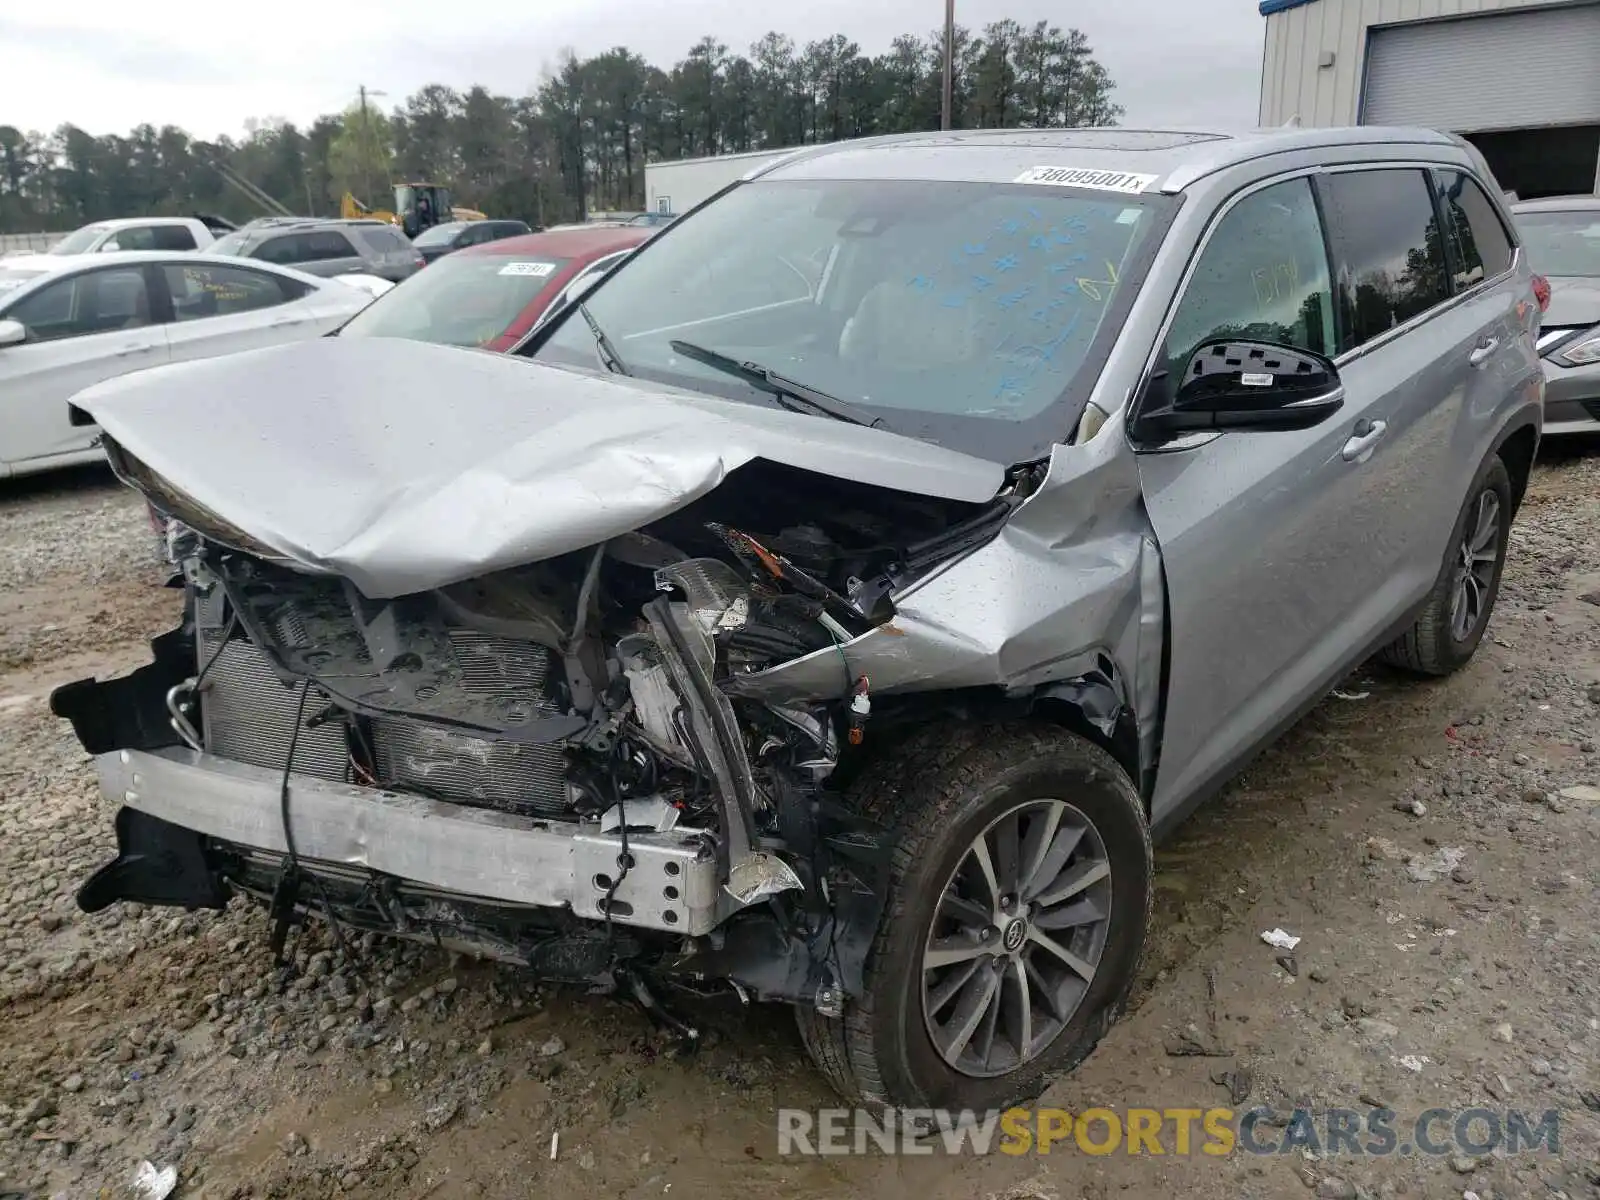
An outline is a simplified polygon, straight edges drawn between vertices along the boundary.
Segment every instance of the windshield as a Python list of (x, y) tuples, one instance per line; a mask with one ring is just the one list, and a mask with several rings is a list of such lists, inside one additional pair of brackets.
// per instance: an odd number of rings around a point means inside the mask
[(434, 226), (424, 231), (411, 240), (413, 245), (420, 247), (447, 245), (462, 231), (463, 227), (462, 223), (447, 223)]
[(242, 256), (253, 235), (252, 232), (241, 230), (229, 233), (219, 238), (206, 248), (206, 252), (212, 254), (235, 256)]
[(549, 289), (568, 260), (548, 258), (515, 258), (497, 255), (452, 255), (437, 261), (364, 309), (338, 332), (341, 337), (398, 337), (468, 347), (483, 346), (503, 334), (526, 308)]
[(56, 255), (72, 255), (90, 252), (106, 234), (107, 227), (99, 225), (90, 225), (81, 228), (68, 235), (49, 249), (49, 253)]
[(1535, 270), (1550, 276), (1600, 278), (1600, 208), (1583, 211), (1536, 211), (1516, 214), (1516, 224), (1523, 238), (1530, 262)]
[[(1168, 197), (1110, 195), (1054, 186), (914, 181), (762, 181), (740, 186), (651, 242), (591, 293), (586, 306), (633, 375), (766, 404), (766, 394), (671, 347), (679, 339), (768, 369), (862, 408), (887, 428), (1009, 463), (1039, 456), (1070, 433), (1076, 418), (1058, 407), (1065, 400), (1081, 408), (1159, 237), (1156, 231), (1175, 203)], [(599, 360), (587, 324), (568, 315), (538, 349), (538, 358), (593, 369)]]

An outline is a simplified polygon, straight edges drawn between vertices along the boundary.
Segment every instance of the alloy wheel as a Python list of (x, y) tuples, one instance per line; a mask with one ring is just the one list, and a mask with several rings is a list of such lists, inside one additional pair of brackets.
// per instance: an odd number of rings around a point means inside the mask
[(942, 890), (925, 945), (922, 964), (924, 1021), (936, 1050), (950, 1068), (972, 1077), (995, 1077), (1016, 1070), (1047, 1050), (1074, 1016), (1089, 989), (1107, 944), (1112, 896), (1110, 863), (1100, 833), (1079, 809), (1061, 800), (1039, 799), (1014, 807), (989, 824), (968, 846)]
[(1456, 550), (1450, 621), (1451, 636), (1458, 642), (1466, 642), (1486, 615), (1499, 552), (1501, 508), (1497, 492), (1486, 487), (1478, 496), (1471, 520)]

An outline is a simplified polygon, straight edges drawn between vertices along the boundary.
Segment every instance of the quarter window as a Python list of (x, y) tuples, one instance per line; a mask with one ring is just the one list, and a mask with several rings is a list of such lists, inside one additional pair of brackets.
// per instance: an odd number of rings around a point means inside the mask
[(1181, 371), (1200, 344), (1215, 338), (1236, 338), (1280, 344), (1331, 356), (1335, 342), (1331, 283), (1326, 249), (1310, 184), (1302, 177), (1267, 187), (1240, 200), (1218, 223), (1204, 249), (1174, 318), (1165, 349), (1170, 370)]
[(1450, 294), (1443, 240), (1426, 173), (1421, 170), (1392, 168), (1335, 173), (1319, 181), (1336, 268), (1341, 352), (1355, 349), (1447, 300)]
[(42, 341), (138, 328), (151, 324), (149, 297), (142, 267), (125, 267), (86, 272), (55, 283), (22, 300), (6, 313), (7, 317), (18, 321), (27, 328), (30, 342)]
[(1476, 181), (1464, 172), (1438, 171), (1435, 176), (1448, 218), (1452, 278), (1457, 291), (1468, 288), (1485, 279), (1496, 277), (1511, 269), (1514, 247), (1493, 204)]
[(361, 230), (361, 236), (372, 249), (379, 254), (405, 252), (410, 248), (397, 232), (383, 227), (366, 227)]

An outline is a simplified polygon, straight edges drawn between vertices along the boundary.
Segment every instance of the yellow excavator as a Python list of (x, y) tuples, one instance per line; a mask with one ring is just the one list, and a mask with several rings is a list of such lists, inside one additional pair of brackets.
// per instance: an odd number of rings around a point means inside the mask
[(452, 206), (449, 188), (437, 184), (418, 182), (394, 184), (394, 210), (371, 209), (347, 191), (341, 199), (341, 216), (345, 219), (376, 219), (401, 226), (408, 237), (414, 237), (427, 228), (450, 221), (485, 220), (487, 215), (475, 209)]

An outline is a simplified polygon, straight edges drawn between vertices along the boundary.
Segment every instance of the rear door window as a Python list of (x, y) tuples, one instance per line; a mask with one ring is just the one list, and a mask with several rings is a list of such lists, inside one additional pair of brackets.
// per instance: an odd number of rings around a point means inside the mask
[(1447, 218), (1452, 280), (1458, 292), (1511, 270), (1514, 253), (1514, 244), (1491, 200), (1476, 181), (1464, 171), (1440, 171), (1434, 173)]
[(390, 229), (375, 226), (361, 228), (360, 235), (370, 248), (380, 254), (405, 253), (409, 248), (398, 233)]
[(1337, 172), (1318, 180), (1333, 253), (1336, 299), (1341, 314), (1339, 353), (1350, 351), (1429, 311), (1451, 297), (1444, 245), (1427, 173), (1417, 168), (1388, 168)]
[(162, 268), (172, 300), (175, 321), (182, 322), (216, 316), (227, 316), (275, 306), (296, 298), (305, 292), (296, 285), (282, 286), (291, 282), (274, 275), (241, 267), (197, 265), (167, 265)]
[(177, 225), (153, 226), (151, 232), (154, 249), (165, 251), (191, 251), (197, 248), (196, 241), (191, 230), (187, 226)]

